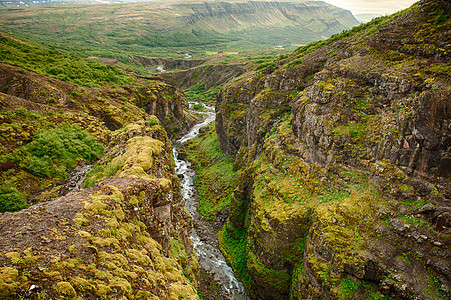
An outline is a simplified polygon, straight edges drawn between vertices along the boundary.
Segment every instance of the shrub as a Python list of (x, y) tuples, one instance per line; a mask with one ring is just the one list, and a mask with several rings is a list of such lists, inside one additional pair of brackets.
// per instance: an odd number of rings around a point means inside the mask
[(33, 141), (23, 147), (21, 152), (25, 153), (20, 163), (20, 165), (36, 176), (45, 177), (57, 176), (58, 177), (64, 177), (67, 168), (73, 168), (77, 164), (78, 160), (82, 159), (89, 162), (99, 158), (103, 153), (103, 146), (85, 131), (75, 125), (71, 126), (64, 124), (63, 126), (56, 128), (37, 132), (34, 136)]
[(10, 186), (10, 184), (6, 183), (4, 185), (0, 185), (0, 213), (3, 213), (7, 211), (13, 212), (14, 211), (18, 211), (22, 209), (27, 208), (27, 203), (26, 203), (24, 194), (15, 188)]

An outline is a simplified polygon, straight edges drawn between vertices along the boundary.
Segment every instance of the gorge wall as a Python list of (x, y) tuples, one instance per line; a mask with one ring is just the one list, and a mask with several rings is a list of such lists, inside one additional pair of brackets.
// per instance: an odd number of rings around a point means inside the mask
[(391, 16), (377, 19), (326, 40), (301, 47), (290, 57), (279, 61), (259, 71), (250, 72), (225, 86), (218, 97), (216, 129), (223, 151), (235, 156), (234, 168), (239, 171), (228, 220), (219, 234), (220, 247), (254, 299), (380, 299), (387, 297), (398, 299), (445, 299), (450, 297), (450, 246), (451, 186), (450, 182), (451, 136), (450, 120), (451, 114), (449, 65), (450, 55), (450, 2), (437, 0), (424, 0), (410, 8)]
[[(97, 179), (95, 187), (73, 192), (55, 200), (38, 204), (19, 212), (0, 214), (0, 296), (4, 299), (46, 299), (53, 298), (76, 299), (122, 298), (145, 299), (198, 299), (196, 289), (198, 265), (189, 236), (192, 228), (191, 218), (185, 209), (178, 179), (174, 174), (174, 167), (171, 142), (155, 117), (129, 124), (124, 130), (115, 132), (105, 153), (108, 158), (100, 163), (101, 167), (92, 175)], [(108, 176), (105, 172), (112, 169), (116, 171)]]
[[(159, 82), (148, 82), (128, 75), (118, 70), (75, 57), (32, 46), (0, 32), (2, 53), (14, 54), (17, 66), (4, 63), (0, 64), (0, 233), (0, 299), (102, 299), (106, 298), (127, 299), (197, 299), (198, 261), (189, 238), (192, 228), (191, 218), (185, 209), (173, 158), (171, 138), (186, 131), (196, 118), (185, 115), (186, 99), (175, 87)], [(85, 166), (90, 163), (95, 163), (85, 180), (85, 190), (67, 188), (67, 173), (76, 166)], [(20, 63), (23, 56), (30, 54), (41, 63), (52, 57), (54, 66), (34, 64), (30, 68), (44, 74), (49, 70), (57, 70), (65, 81), (45, 76), (26, 69), (30, 65)], [(67, 82), (75, 75), (77, 81), (103, 75), (104, 81), (90, 82), (95, 86), (82, 86)], [(111, 84), (125, 79), (128, 84)], [(63, 69), (62, 64), (71, 70)]]

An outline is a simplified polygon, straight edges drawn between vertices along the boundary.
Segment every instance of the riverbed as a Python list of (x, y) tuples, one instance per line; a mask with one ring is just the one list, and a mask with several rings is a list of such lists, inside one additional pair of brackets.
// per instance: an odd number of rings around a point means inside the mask
[[(220, 286), (225, 299), (229, 299), (246, 300), (250, 299), (246, 294), (244, 286), (234, 275), (232, 268), (227, 264), (225, 259), (218, 247), (218, 243), (216, 233), (211, 223), (203, 219), (197, 209), (197, 198), (194, 184), (195, 172), (191, 166), (190, 162), (178, 158), (178, 152), (182, 144), (198, 136), (201, 128), (206, 126), (215, 120), (215, 113), (214, 108), (204, 104), (205, 109), (205, 117), (203, 121), (197, 124), (185, 135), (176, 141), (173, 150), (176, 168), (176, 174), (180, 179), (182, 194), (185, 200), (185, 206), (187, 210), (193, 218), (194, 228), (191, 237), (195, 251), (198, 257), (200, 267), (216, 281)], [(199, 103), (190, 102), (190, 107)]]

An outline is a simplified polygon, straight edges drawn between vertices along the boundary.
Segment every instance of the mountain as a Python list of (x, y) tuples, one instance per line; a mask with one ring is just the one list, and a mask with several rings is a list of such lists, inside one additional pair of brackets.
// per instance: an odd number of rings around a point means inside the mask
[(325, 40), (301, 47), (289, 57), (263, 64), (224, 86), (219, 95), (216, 106), (216, 131), (223, 151), (232, 155), (237, 173), (228, 219), (218, 236), (222, 249), (253, 299), (444, 299), (450, 298), (451, 171), (451, 134), (449, 123), (451, 117), (450, 64), (451, 8), (449, 0), (423, 0), (408, 9), (388, 17), (381, 17)]
[(241, 51), (247, 52), (268, 50), (281, 51), (279, 47), (293, 47), (330, 36), (330, 35), (359, 24), (350, 12), (321, 2), (313, 1), (274, 2), (270, 1), (205, 1), (201, 2), (191, 1), (152, 1), (106, 5), (74, 5), (38, 6), (27, 8), (10, 8), (0, 9), (0, 30), (31, 39), (40, 41), (53, 49), (62, 49), (86, 56), (96, 56), (121, 58), (121, 64), (139, 64), (139, 61), (129, 61), (130, 55), (182, 57), (187, 53), (200, 56), (221, 52), (237, 55)]

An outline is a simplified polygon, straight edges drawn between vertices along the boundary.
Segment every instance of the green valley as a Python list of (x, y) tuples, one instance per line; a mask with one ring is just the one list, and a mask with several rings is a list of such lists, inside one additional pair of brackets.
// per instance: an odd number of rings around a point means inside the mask
[(43, 6), (28, 8), (12, 8), (0, 9), (0, 30), (25, 38), (38, 41), (53, 49), (66, 51), (87, 57), (113, 58), (114, 63), (127, 69), (145, 72), (133, 55), (141, 55), (149, 57), (183, 58), (187, 54), (194, 57), (204, 57), (220, 53), (239, 61), (263, 53), (277, 53), (295, 50), (296, 46), (326, 37), (358, 24), (357, 20), (347, 11), (319, 2), (255, 2), (239, 1), (217, 2), (165, 1), (152, 1), (109, 5), (77, 5)]
[(87, 5), (64, 5), (0, 8), (0, 275), (0, 299), (290, 299), (451, 299), (451, 218), (451, 3), (446, 0), (422, 0), (399, 12), (359, 25), (349, 12), (318, 1), (194, 1), (183, 0)]

